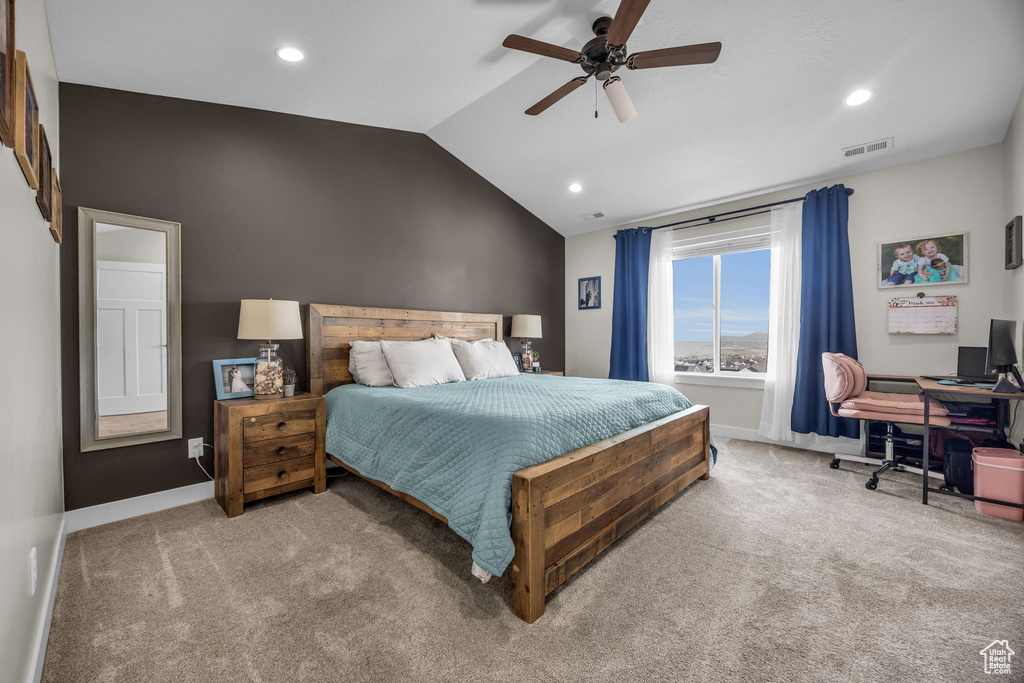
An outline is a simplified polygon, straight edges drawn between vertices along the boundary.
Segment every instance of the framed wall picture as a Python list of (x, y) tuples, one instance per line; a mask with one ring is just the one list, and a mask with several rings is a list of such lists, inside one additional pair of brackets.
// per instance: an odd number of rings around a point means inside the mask
[(51, 221), (52, 193), (52, 156), (44, 128), (40, 123), (39, 128), (39, 159), (37, 168), (38, 186), (36, 198), (37, 205), (45, 221)]
[(57, 244), (62, 244), (62, 192), (56, 170), (51, 168), (51, 206), (50, 233)]
[(254, 393), (253, 386), (255, 382), (255, 358), (239, 358), (239, 359), (212, 360), (216, 394), (216, 399), (221, 400), (248, 397), (252, 397)]
[(601, 276), (592, 276), (594, 277), (580, 278), (578, 282), (578, 310), (597, 309), (601, 308)]
[(10, 147), (14, 147), (14, 99), (15, 43), (14, 0), (0, 0), (0, 144)]
[(1022, 216), (1018, 215), (1005, 226), (1005, 270), (1015, 269), (1024, 264), (1024, 259), (1022, 259)]
[(39, 116), (38, 101), (33, 87), (25, 53), (21, 51), (16, 51), (15, 68), (15, 110), (14, 145), (15, 153), (29, 186), (33, 189), (38, 189), (38, 178), (37, 173), (39, 158)]
[(968, 280), (968, 234), (964, 232), (951, 234), (912, 238), (879, 243), (877, 258), (877, 281), (879, 289), (906, 286), (919, 287), (967, 284)]

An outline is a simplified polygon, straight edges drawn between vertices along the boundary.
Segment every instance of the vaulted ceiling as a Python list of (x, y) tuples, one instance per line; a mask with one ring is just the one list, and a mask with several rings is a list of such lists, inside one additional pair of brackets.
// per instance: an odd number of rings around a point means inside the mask
[[(443, 2), (307, 0), (291, 3), (274, 0), (179, 0), (46, 0), (59, 77), (61, 81), (271, 110), (347, 122), (423, 132), (558, 231), (570, 235), (770, 190), (1001, 142), (1024, 82), (1024, 3), (1019, 0), (861, 0), (857, 2), (654, 0), (628, 43), (631, 51), (714, 41), (725, 45), (717, 63), (620, 73), (641, 116), (619, 125), (603, 95), (589, 82), (536, 118), (522, 111), (581, 72), (577, 65), (503, 49), (504, 36), (517, 33), (576, 49), (593, 36), (589, 26), (598, 16), (615, 14), (615, 0), (447, 0)], [(893, 149), (848, 160), (839, 152), (842, 147), (893, 136)], [(302, 47), (308, 59), (295, 65), (279, 61), (273, 51), (282, 44)], [(875, 97), (860, 107), (846, 107), (843, 98), (860, 86), (872, 89)], [(601, 210), (606, 218), (584, 221), (581, 215)], [(584, 186), (578, 195), (566, 191), (572, 181)]]

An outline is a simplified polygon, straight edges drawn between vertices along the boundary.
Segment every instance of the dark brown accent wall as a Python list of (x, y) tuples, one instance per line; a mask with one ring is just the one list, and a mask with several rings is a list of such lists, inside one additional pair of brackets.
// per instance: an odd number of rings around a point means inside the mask
[[(239, 302), (243, 298), (279, 298), (309, 302), (458, 311), (542, 314), (545, 336), (535, 344), (546, 369), (564, 369), (564, 238), (424, 135), (255, 110), (68, 84), (60, 84), (61, 179), (64, 196), (65, 240), (61, 250), (62, 364), (65, 505), (70, 510), (202, 482), (207, 478), (186, 455), (185, 440), (80, 453), (77, 260), (77, 208), (81, 206), (181, 222), (182, 228), (183, 425), (185, 438), (200, 437), (212, 444), (213, 383), (210, 360), (255, 355), (256, 343), (235, 340)], [(282, 342), (282, 356), (305, 377), (304, 342)], [(211, 470), (211, 455), (202, 461)]]

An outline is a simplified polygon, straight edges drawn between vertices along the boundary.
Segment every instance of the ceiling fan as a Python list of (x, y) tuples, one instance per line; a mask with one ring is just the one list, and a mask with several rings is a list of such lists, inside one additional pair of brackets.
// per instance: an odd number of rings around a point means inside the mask
[(712, 63), (717, 60), (723, 45), (717, 42), (638, 52), (627, 55), (626, 42), (637, 25), (651, 0), (622, 0), (613, 18), (605, 16), (598, 19), (591, 25), (596, 36), (579, 51), (513, 34), (508, 36), (501, 44), (505, 47), (578, 64), (586, 74), (573, 79), (525, 111), (527, 115), (536, 116), (584, 84), (593, 76), (603, 83), (603, 88), (619, 121), (624, 123), (639, 115), (620, 78), (612, 74), (624, 65), (629, 70)]

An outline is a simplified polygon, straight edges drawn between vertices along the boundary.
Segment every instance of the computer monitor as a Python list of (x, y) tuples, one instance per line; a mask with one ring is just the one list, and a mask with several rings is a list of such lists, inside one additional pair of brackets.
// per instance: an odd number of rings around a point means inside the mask
[(1016, 348), (1015, 321), (992, 319), (990, 325), (990, 332), (987, 353), (987, 365), (995, 368), (1002, 373), (1009, 372), (1017, 361)]

